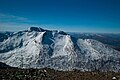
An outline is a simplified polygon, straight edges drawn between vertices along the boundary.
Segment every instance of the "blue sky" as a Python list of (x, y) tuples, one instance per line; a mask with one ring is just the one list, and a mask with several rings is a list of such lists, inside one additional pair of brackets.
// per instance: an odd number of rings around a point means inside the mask
[(120, 33), (120, 0), (0, 0), (0, 31), (16, 31), (26, 29), (31, 26), (38, 26), (47, 29), (56, 29), (65, 31), (70, 32), (89, 32), (108, 33)]

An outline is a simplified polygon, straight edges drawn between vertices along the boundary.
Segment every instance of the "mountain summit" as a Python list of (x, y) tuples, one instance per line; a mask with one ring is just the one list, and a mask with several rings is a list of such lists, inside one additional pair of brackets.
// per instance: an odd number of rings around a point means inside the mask
[(91, 39), (83, 39), (75, 38), (72, 36), (62, 31), (53, 30), (53, 31), (35, 27), (32, 27), (25, 31), (21, 31), (16, 33), (14, 33), (6, 39), (4, 41), (0, 42), (0, 61), (14, 67), (27, 68), (41, 68), (46, 67), (53, 68), (59, 70), (67, 70), (78, 69), (82, 71), (93, 71), (97, 70), (102, 71), (120, 71), (120, 52), (115, 50), (104, 44), (98, 41)]
[(31, 27), (27, 30), (30, 31), (36, 31), (41, 32), (46, 31), (44, 29), (36, 27)]

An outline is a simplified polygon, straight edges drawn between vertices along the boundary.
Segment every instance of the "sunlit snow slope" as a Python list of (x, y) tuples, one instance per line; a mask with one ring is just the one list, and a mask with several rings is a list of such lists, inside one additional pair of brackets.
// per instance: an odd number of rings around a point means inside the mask
[(0, 42), (0, 61), (14, 67), (29, 68), (39, 68), (46, 67), (53, 68), (59, 70), (67, 70), (78, 69), (82, 71), (93, 71), (97, 70), (102, 71), (120, 71), (120, 52), (119, 52), (100, 42), (95, 40), (89, 39), (81, 39), (75, 38), (68, 34), (62, 31), (55, 31), (45, 30), (41, 28), (33, 27), (32, 27), (27, 30), (14, 33), (6, 39), (4, 41)]

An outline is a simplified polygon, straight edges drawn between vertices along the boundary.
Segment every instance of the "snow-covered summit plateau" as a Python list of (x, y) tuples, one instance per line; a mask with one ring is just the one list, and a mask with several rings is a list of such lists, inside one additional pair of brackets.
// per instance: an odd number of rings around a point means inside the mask
[(113, 71), (117, 72), (120, 71), (120, 52), (115, 50), (104, 44), (98, 41), (91, 39), (81, 39), (75, 38), (72, 36), (62, 31), (53, 30), (47, 30), (40, 28), (36, 27), (32, 27), (27, 30), (14, 33), (6, 39), (4, 41), (0, 42), (0, 61), (14, 67), (31, 68), (41, 68), (46, 67), (53, 68), (59, 70), (67, 70), (78, 69), (82, 71), (92, 71), (96, 70), (103, 71)]

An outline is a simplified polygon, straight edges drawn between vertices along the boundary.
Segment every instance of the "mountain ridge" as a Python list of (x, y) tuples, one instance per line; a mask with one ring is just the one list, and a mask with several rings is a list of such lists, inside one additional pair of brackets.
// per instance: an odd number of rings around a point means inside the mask
[(105, 71), (120, 71), (120, 52), (115, 50), (104, 44), (98, 41), (91, 39), (82, 39), (76, 38), (62, 31), (59, 31), (45, 30), (41, 28), (32, 27), (27, 30), (18, 32), (16, 33), (12, 33), (14, 34), (4, 41), (0, 43), (0, 60), (5, 63), (9, 65), (14, 67), (27, 68), (42, 68), (46, 67), (53, 68), (59, 70), (67, 70), (78, 69), (82, 71), (92, 71), (96, 70)]

